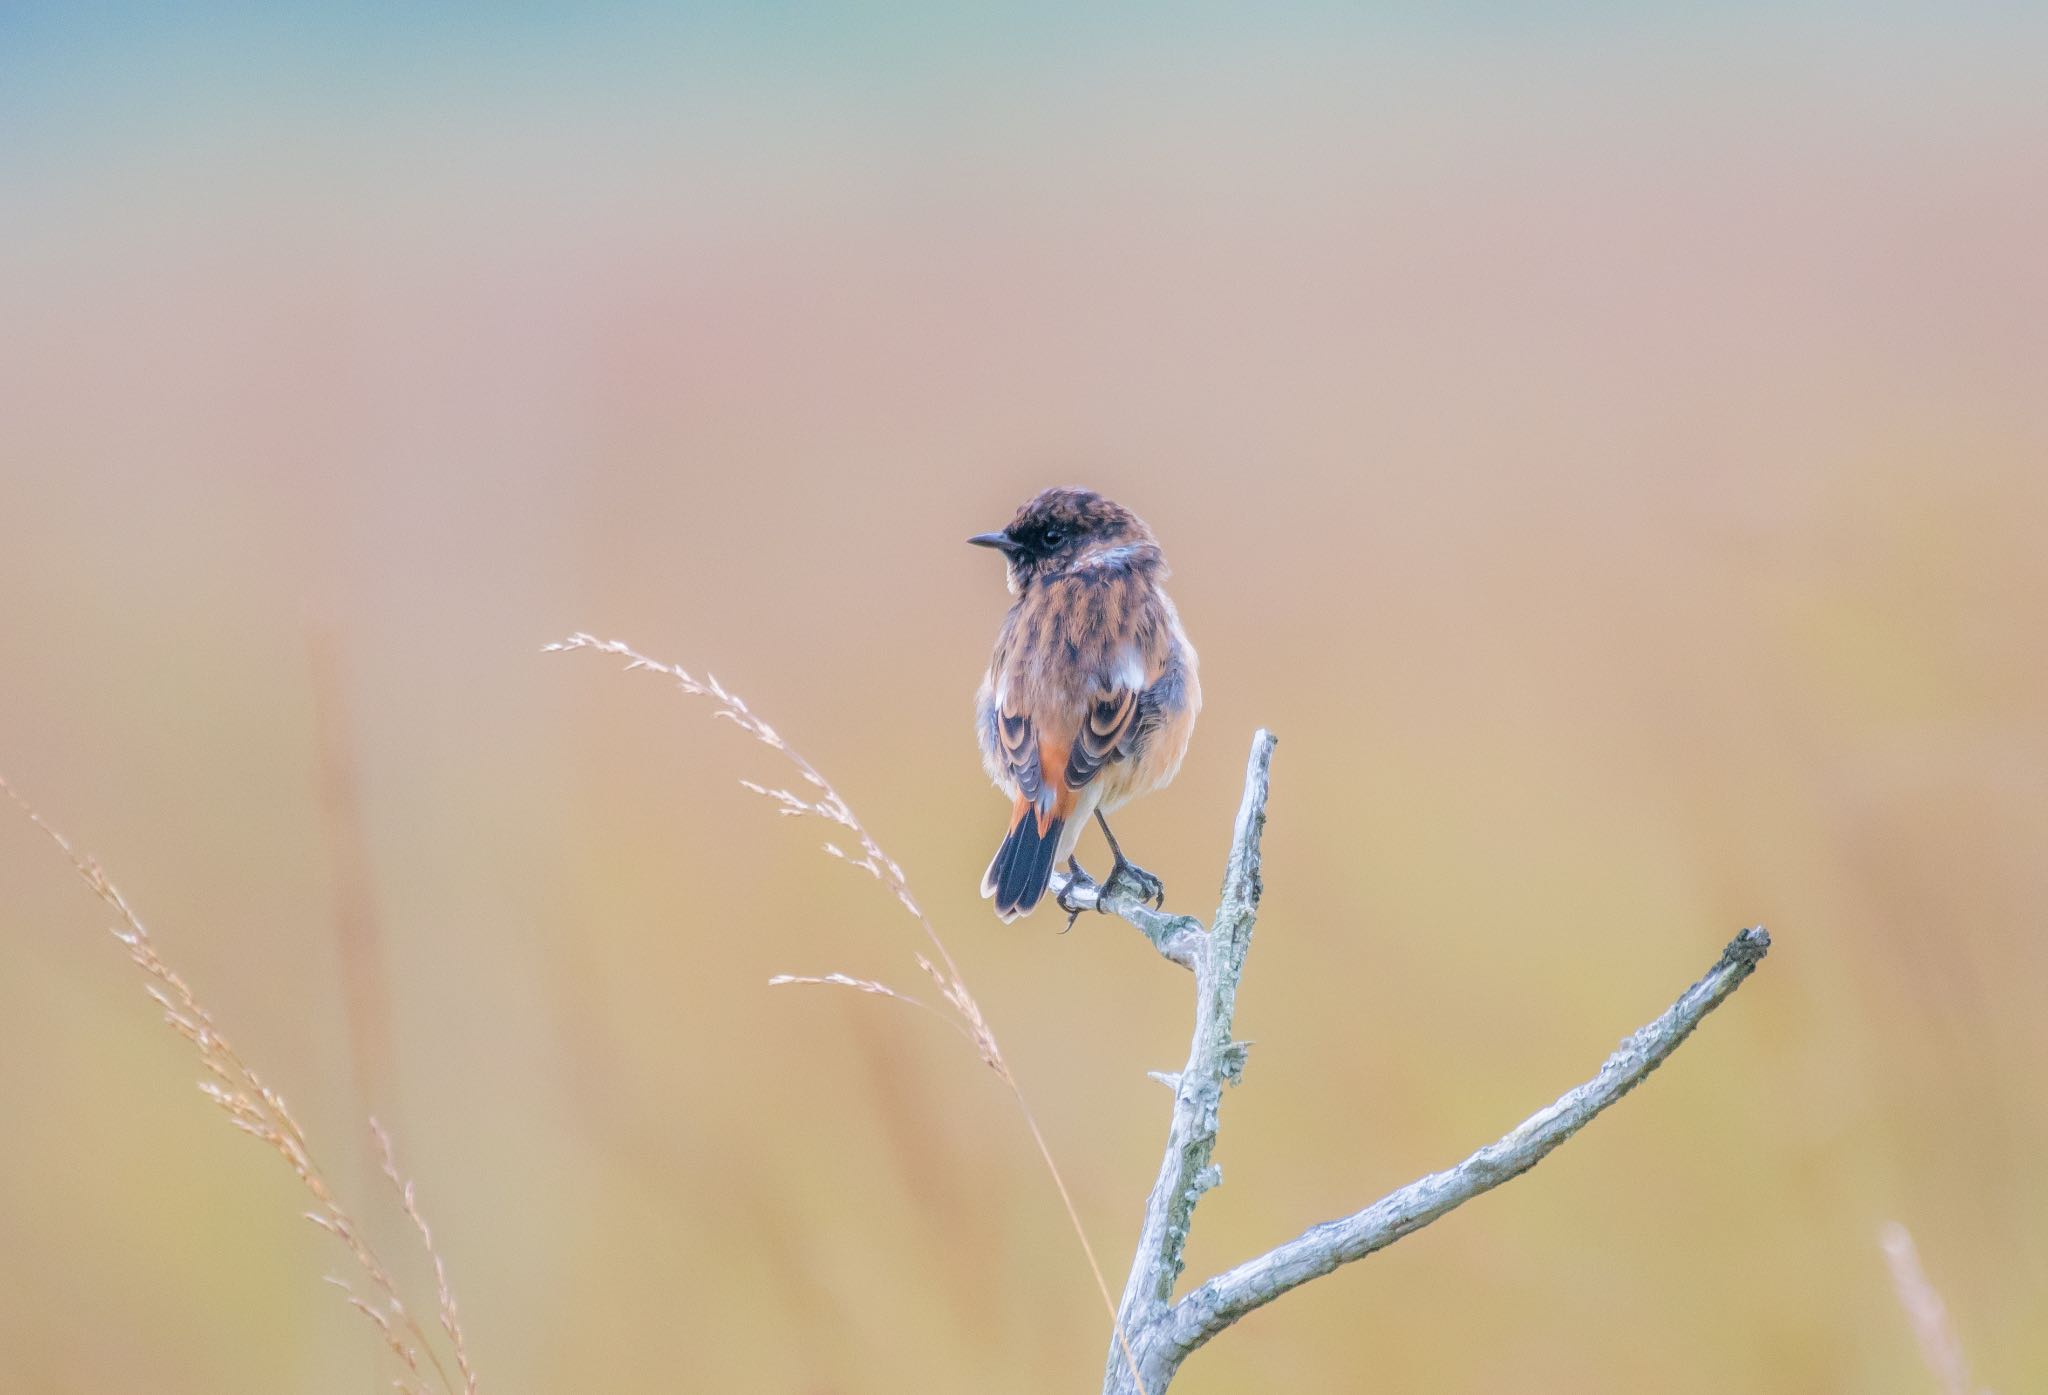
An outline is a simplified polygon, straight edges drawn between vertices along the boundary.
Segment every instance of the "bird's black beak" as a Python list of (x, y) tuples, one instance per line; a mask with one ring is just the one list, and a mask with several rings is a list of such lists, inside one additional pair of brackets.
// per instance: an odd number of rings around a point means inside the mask
[(999, 531), (975, 535), (966, 540), (969, 544), (1002, 550), (1006, 555), (1014, 555), (1019, 549), (1019, 545), (1004, 532)]

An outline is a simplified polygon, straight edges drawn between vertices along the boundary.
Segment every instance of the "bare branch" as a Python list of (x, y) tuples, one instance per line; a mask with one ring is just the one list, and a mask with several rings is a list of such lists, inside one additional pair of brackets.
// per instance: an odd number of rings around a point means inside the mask
[[(1216, 1140), (1223, 1088), (1242, 1077), (1246, 1045), (1231, 1039), (1236, 993), (1254, 925), (1261, 888), (1261, 845), (1275, 737), (1262, 729), (1254, 736), (1214, 931), (1202, 931), (1194, 921), (1155, 942), (1167, 956), (1192, 968), (1196, 978), (1196, 1023), (1187, 1064), (1170, 1081), (1175, 1094), (1168, 1143), (1147, 1203), (1136, 1252), (1117, 1315), (1124, 1331), (1152, 1333), (1165, 1317), (1174, 1284), (1182, 1270), (1184, 1249), (1194, 1209), (1202, 1193), (1221, 1182), (1221, 1171), (1210, 1161)], [(1113, 1351), (1105, 1377), (1105, 1389), (1121, 1389), (1126, 1370)], [(1157, 1375), (1145, 1372), (1142, 1383), (1157, 1395), (1173, 1374), (1170, 1366)], [(1168, 952), (1167, 946), (1188, 951), (1186, 960)], [(1132, 919), (1128, 910), (1112, 900), (1112, 907)]]
[[(1067, 903), (1078, 908), (1115, 914), (1140, 930), (1163, 957), (1192, 971), (1201, 942), (1208, 932), (1195, 917), (1166, 913), (1139, 898), (1135, 890), (1122, 884), (1110, 889), (1090, 884), (1072, 890)], [(1071, 879), (1067, 873), (1055, 871), (1048, 887), (1055, 898), (1065, 893)]]
[(1187, 1064), (1179, 1073), (1150, 1073), (1175, 1093), (1168, 1142), (1146, 1208), (1135, 1257), (1116, 1317), (1138, 1351), (1137, 1370), (1130, 1369), (1129, 1349), (1112, 1349), (1105, 1368), (1104, 1395), (1164, 1392), (1188, 1355), (1235, 1321), (1295, 1287), (1382, 1248), (1529, 1169), (1635, 1086), (1668, 1057), (1706, 1015), (1744, 983), (1770, 947), (1769, 934), (1760, 926), (1740, 932), (1710, 971), (1661, 1016), (1626, 1039), (1591, 1079), (1455, 1166), (1412, 1183), (1353, 1215), (1328, 1221), (1172, 1301), (1193, 1213), (1202, 1194), (1222, 1181), (1213, 1157), (1224, 1087), (1240, 1080), (1248, 1047), (1231, 1036), (1237, 993), (1256, 922), (1262, 886), (1262, 847), (1274, 738), (1262, 729), (1254, 737), (1218, 910), (1210, 930), (1190, 918), (1161, 915), (1122, 888), (1105, 892), (1077, 889), (1075, 904), (1103, 907), (1136, 925), (1165, 957), (1194, 971), (1196, 1020)]
[(1477, 1196), (1526, 1172), (1645, 1078), (1680, 1045), (1706, 1015), (1735, 992), (1761, 961), (1771, 944), (1767, 930), (1759, 926), (1738, 933), (1709, 972), (1662, 1015), (1624, 1040), (1594, 1077), (1450, 1169), (1417, 1180), (1353, 1215), (1320, 1224), (1293, 1240), (1213, 1278), (1178, 1302), (1159, 1331), (1148, 1332), (1147, 1380), (1156, 1390), (1181, 1360), (1228, 1325), (1293, 1288), (1395, 1242)]

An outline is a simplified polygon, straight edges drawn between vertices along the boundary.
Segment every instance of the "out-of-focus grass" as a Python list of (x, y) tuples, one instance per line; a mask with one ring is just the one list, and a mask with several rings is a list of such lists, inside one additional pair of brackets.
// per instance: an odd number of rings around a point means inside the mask
[[(737, 786), (750, 751), (647, 690), (536, 652), (571, 628), (615, 632), (740, 685), (832, 775), (909, 872), (976, 986), (1103, 1248), (1124, 1252), (1164, 1128), (1156, 1070), (1184, 1049), (1185, 984), (1119, 924), (997, 926), (973, 892), (1003, 815), (973, 756), (968, 702), (1004, 599), (990, 559), (959, 545), (1045, 482), (1083, 479), (1133, 504), (1165, 539), (1209, 702), (1181, 780), (1128, 814), (1132, 851), (1205, 910), (1252, 726), (1280, 732), (1265, 910), (1240, 1012), (1257, 1045), (1188, 1258), (1201, 1274), (1458, 1156), (1579, 1076), (1742, 922), (1772, 925), (1773, 969), (1647, 1090), (1534, 1177), (1239, 1326), (1190, 1365), (1177, 1391), (1297, 1387), (1918, 1391), (1925, 1381), (1872, 1238), (1884, 1219), (1910, 1223), (1985, 1384), (2016, 1391), (2048, 1375), (2043, 983), (2048, 981), (2047, 595), (2040, 100), (2024, 33), (1876, 19), (1816, 77), (1817, 19), (1668, 15), (1620, 30), (1092, 37), (1078, 51), (912, 48), (920, 82), (883, 82), (862, 46), (699, 50), (653, 22), (577, 31), (544, 63), (500, 35), (459, 83), (393, 63), (390, 33), (350, 69), (324, 37), (236, 28), (137, 65), (82, 37), (10, 47), (9, 237), (0, 241), (0, 767), (120, 874), (165, 946), (319, 1137), (354, 1137), (365, 1092), (401, 1135), (459, 1277), (472, 1347), (503, 1389), (1086, 1390), (1108, 1334), (1051, 1192), (1004, 1098), (948, 1036), (883, 1002), (772, 994), (776, 971), (894, 972), (900, 928)], [(372, 1371), (284, 1185), (185, 1097), (188, 1064), (144, 1020), (90, 902), (33, 838), (1, 830), (0, 1053), (12, 1143), (0, 1163), (0, 1385), (49, 1391), (356, 1390)], [(322, 740), (347, 743), (390, 1018), (389, 1080), (357, 1081), (335, 898), (350, 893), (322, 807)], [(307, 615), (332, 638), (346, 730), (321, 733)]]

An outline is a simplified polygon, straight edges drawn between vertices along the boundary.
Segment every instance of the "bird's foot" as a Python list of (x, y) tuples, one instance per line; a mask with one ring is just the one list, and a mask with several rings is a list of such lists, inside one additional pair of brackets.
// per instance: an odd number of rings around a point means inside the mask
[(1163, 909), (1165, 888), (1161, 879), (1119, 855), (1098, 897), (1097, 908), (1107, 911), (1105, 903), (1110, 895), (1121, 889), (1128, 889), (1141, 901)]
[(1064, 934), (1071, 930), (1084, 907), (1075, 903), (1071, 898), (1080, 891), (1095, 891), (1099, 905), (1102, 889), (1080, 866), (1077, 859), (1070, 857), (1068, 861), (1069, 877), (1055, 898), (1057, 906), (1068, 913), (1067, 922), (1060, 933)]

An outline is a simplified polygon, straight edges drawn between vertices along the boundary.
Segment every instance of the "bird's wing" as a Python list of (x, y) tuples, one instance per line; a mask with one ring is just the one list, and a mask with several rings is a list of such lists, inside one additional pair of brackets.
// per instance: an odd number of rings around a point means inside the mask
[(1039, 743), (1029, 714), (996, 709), (991, 724), (997, 755), (1023, 799), (1036, 803), (1040, 798), (1042, 783)]
[(1124, 757), (1137, 730), (1140, 706), (1138, 688), (1118, 684), (1091, 693), (1078, 723), (1065, 766), (1064, 781), (1069, 788), (1079, 789), (1087, 785), (1105, 765)]
[(1147, 590), (1121, 563), (1105, 563), (1092, 570), (1079, 590), (1084, 602), (1073, 611), (1086, 619), (1079, 648), (1086, 679), (1069, 720), (1072, 731), (1064, 763), (1063, 782), (1069, 789), (1083, 789), (1109, 764), (1131, 757), (1148, 733), (1146, 696), (1160, 675), (1164, 655), (1156, 641), (1157, 629), (1144, 624)]

